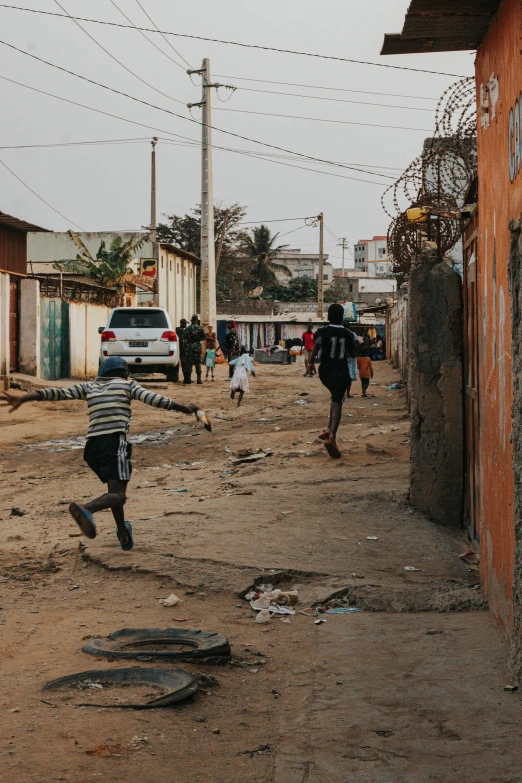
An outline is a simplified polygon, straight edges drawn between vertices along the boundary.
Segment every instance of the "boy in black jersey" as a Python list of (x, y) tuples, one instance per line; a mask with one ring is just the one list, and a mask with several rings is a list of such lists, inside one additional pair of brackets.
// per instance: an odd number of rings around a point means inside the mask
[(333, 458), (339, 458), (341, 454), (336, 441), (336, 436), (342, 413), (342, 408), (347, 392), (351, 384), (351, 379), (348, 364), (348, 357), (355, 357), (355, 347), (353, 333), (343, 326), (344, 310), (341, 304), (331, 304), (328, 310), (328, 325), (317, 330), (314, 347), (310, 361), (310, 367), (313, 368), (317, 354), (321, 349), (321, 359), (319, 371), (319, 377), (324, 386), (329, 389), (331, 396), (330, 416), (327, 429), (318, 436), (324, 443), (329, 455)]

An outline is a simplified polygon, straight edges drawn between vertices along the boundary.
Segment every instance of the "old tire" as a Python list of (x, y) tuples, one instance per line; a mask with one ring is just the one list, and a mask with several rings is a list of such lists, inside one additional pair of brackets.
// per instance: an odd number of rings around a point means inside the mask
[(68, 686), (78, 685), (89, 681), (107, 684), (146, 685), (154, 687), (162, 692), (161, 696), (146, 702), (131, 704), (116, 704), (110, 705), (91, 702), (79, 704), (76, 706), (86, 706), (142, 709), (166, 706), (184, 700), (197, 692), (198, 688), (195, 678), (191, 673), (180, 669), (161, 669), (142, 667), (135, 667), (131, 668), (106, 670), (92, 670), (66, 676), (49, 682), (43, 687), (41, 691), (55, 690)]
[[(113, 633), (107, 637), (91, 639), (82, 648), (85, 653), (93, 655), (112, 658), (133, 659), (140, 658), (190, 660), (220, 659), (229, 658), (231, 653), (230, 645), (227, 639), (219, 633), (196, 630), (171, 628), (163, 629), (123, 629)], [(154, 645), (161, 645), (168, 649), (157, 649)]]

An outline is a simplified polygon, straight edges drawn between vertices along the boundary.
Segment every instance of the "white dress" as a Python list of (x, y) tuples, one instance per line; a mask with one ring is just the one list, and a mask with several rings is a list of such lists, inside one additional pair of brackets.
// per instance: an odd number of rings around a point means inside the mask
[(234, 366), (234, 372), (230, 384), (230, 390), (239, 390), (247, 393), (249, 392), (248, 371), (252, 373), (256, 371), (255, 370), (252, 360), (248, 354), (244, 354), (237, 359), (233, 360), (228, 364)]

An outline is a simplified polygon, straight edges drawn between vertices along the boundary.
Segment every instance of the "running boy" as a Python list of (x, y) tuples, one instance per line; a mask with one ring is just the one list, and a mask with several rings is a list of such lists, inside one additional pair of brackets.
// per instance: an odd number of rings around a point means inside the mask
[(367, 348), (362, 348), (360, 355), (357, 359), (357, 368), (361, 379), (362, 389), (362, 396), (367, 398), (367, 391), (370, 383), (370, 379), (373, 378), (373, 369), (372, 362), (369, 356), (369, 352)]
[(131, 522), (125, 521), (123, 507), (126, 501), (126, 488), (132, 472), (131, 458), (132, 448), (126, 438), (131, 418), (131, 400), (135, 399), (155, 407), (189, 414), (197, 412), (198, 408), (195, 404), (184, 405), (145, 389), (134, 380), (130, 380), (127, 362), (121, 357), (113, 356), (104, 360), (100, 366), (98, 376), (94, 381), (82, 382), (68, 388), (48, 388), (21, 395), (6, 393), (0, 395), (12, 413), (24, 403), (32, 401), (85, 400), (88, 406), (89, 425), (84, 453), (84, 459), (102, 482), (108, 484), (108, 492), (84, 505), (74, 502), (70, 504), (69, 511), (84, 534), (94, 540), (97, 531), (92, 514), (110, 507), (116, 524), (116, 533), (122, 549), (128, 552), (134, 545)]
[(255, 367), (244, 345), (241, 349), (241, 353), (240, 357), (229, 361), (229, 365), (234, 370), (230, 385), (231, 390), (230, 395), (231, 399), (235, 398), (236, 391), (239, 391), (238, 400), (237, 404), (239, 408), (245, 392), (249, 392), (248, 371), (255, 377)]
[(343, 306), (337, 303), (329, 305), (328, 314), (328, 325), (317, 330), (314, 347), (310, 361), (310, 367), (313, 368), (317, 355), (321, 349), (321, 359), (319, 371), (319, 376), (322, 383), (331, 393), (330, 417), (327, 429), (318, 436), (325, 443), (325, 447), (329, 455), (333, 458), (339, 458), (341, 454), (336, 441), (336, 436), (342, 413), (342, 408), (347, 392), (351, 384), (351, 379), (347, 359), (355, 356), (355, 347), (353, 333), (343, 326), (344, 311)]

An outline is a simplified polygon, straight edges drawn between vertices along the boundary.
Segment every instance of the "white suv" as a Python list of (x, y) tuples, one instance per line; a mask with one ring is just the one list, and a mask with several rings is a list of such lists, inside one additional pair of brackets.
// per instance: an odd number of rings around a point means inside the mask
[(177, 382), (179, 377), (179, 348), (176, 333), (173, 329), (169, 316), (165, 309), (157, 307), (120, 307), (112, 310), (106, 327), (98, 330), (101, 335), (100, 362), (110, 356), (120, 356), (126, 360), (131, 372), (160, 372), (166, 374), (168, 382)]

